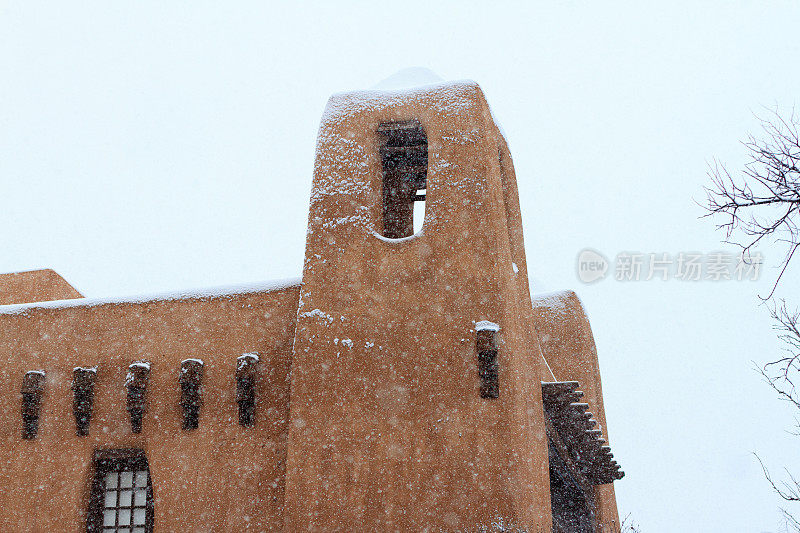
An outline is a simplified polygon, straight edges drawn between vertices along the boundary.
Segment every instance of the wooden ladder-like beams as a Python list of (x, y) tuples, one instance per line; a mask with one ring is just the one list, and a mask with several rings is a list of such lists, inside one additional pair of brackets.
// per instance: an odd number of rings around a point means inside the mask
[(625, 476), (602, 436), (602, 430), (594, 428), (598, 425), (589, 409), (589, 404), (579, 402), (583, 395), (578, 389), (578, 381), (542, 383), (542, 396), (545, 413), (558, 436), (567, 448), (571, 459), (587, 480), (596, 485), (610, 483)]

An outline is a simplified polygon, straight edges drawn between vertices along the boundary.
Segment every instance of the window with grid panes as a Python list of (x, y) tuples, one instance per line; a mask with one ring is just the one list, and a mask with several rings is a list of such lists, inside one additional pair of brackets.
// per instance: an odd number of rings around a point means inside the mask
[(107, 450), (95, 452), (95, 471), (92, 490), (91, 507), (87, 522), (87, 531), (98, 533), (149, 533), (153, 531), (153, 491), (146, 458), (143, 450)]

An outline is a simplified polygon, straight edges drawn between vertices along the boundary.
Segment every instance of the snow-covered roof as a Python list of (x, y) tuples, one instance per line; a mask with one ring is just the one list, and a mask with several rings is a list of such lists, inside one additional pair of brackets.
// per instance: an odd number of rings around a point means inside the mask
[(532, 306), (535, 308), (547, 308), (554, 314), (558, 316), (564, 316), (569, 308), (579, 309), (585, 318), (587, 315), (582, 303), (572, 290), (560, 290), (532, 295)]
[[(406, 104), (421, 94), (436, 93), (441, 97), (433, 105), (435, 111), (442, 113), (450, 112), (455, 113), (473, 107), (475, 103), (474, 97), (476, 92), (483, 93), (475, 80), (465, 79), (446, 81), (437, 81), (438, 75), (426, 69), (412, 68), (398, 72), (377, 85), (375, 89), (343, 92), (332, 95), (323, 114), (318, 143), (323, 139), (327, 123), (336, 123), (362, 111)], [(507, 139), (502, 127), (484, 98), (485, 104), (502, 137)]]
[(110, 304), (138, 304), (152, 302), (197, 299), (206, 299), (221, 298), (243, 294), (275, 291), (288, 288), (300, 286), (302, 281), (300, 277), (263, 282), (215, 287), (203, 289), (168, 292), (124, 297), (104, 298), (87, 298), (18, 304), (0, 305), (0, 315), (7, 315), (24, 314), (29, 311), (40, 309), (55, 309), (85, 307), (95, 307)]

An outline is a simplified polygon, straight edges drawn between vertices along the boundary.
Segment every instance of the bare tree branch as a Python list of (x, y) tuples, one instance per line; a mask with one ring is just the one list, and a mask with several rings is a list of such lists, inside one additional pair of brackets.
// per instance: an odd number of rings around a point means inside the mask
[(792, 475), (787, 470), (791, 483), (785, 481), (781, 481), (779, 486), (773, 479), (769, 471), (759, 456), (756, 455), (765, 477), (772, 487), (775, 492), (782, 498), (787, 501), (792, 502), (800, 501), (800, 485)]
[(633, 521), (629, 513), (623, 520), (619, 527), (616, 529), (616, 533), (641, 533), (640, 526)]
[[(777, 394), (780, 399), (789, 403), (800, 410), (800, 404), (795, 383), (800, 377), (800, 313), (796, 310), (790, 310), (785, 301), (781, 299), (780, 303), (773, 303), (769, 310), (770, 315), (773, 320), (773, 327), (782, 345), (782, 356), (761, 366), (757, 369), (765, 381)], [(765, 477), (775, 493), (788, 502), (800, 502), (800, 484), (790, 471), (785, 469), (788, 479), (779, 483), (775, 481), (761, 459), (756, 455)], [(800, 533), (800, 524), (787, 509), (781, 508), (782, 512), (786, 521), (787, 526)], [(795, 419), (795, 427), (800, 429), (797, 419)]]
[(793, 531), (800, 533), (800, 522), (790, 513), (784, 508), (781, 508), (781, 512), (784, 517), (787, 529), (787, 531), (790, 527)]
[(725, 241), (740, 247), (744, 261), (748, 261), (752, 250), (766, 239), (784, 245), (785, 255), (781, 262), (781, 269), (770, 292), (764, 300), (772, 297), (800, 243), (800, 123), (793, 110), (787, 119), (776, 110), (771, 111), (768, 118), (758, 118), (763, 131), (761, 138), (751, 135), (742, 143), (749, 155), (743, 169), (736, 175), (732, 174), (725, 165), (716, 160), (707, 173), (712, 184), (704, 189), (706, 194), (705, 217), (712, 217), (718, 220), (716, 227), (725, 232)]
[[(706, 217), (717, 219), (716, 228), (725, 232), (725, 241), (739, 247), (745, 263), (750, 262), (752, 253), (759, 244), (767, 243), (776, 244), (785, 250), (777, 276), (768, 295), (761, 297), (767, 304), (774, 328), (782, 346), (782, 355), (758, 367), (757, 371), (780, 398), (800, 410), (800, 398), (794, 382), (800, 383), (800, 311), (790, 309), (785, 301), (775, 302), (773, 296), (800, 244), (800, 121), (793, 111), (786, 117), (775, 108), (766, 119), (758, 117), (763, 131), (759, 137), (750, 134), (743, 143), (749, 159), (738, 173), (733, 174), (720, 162), (715, 160), (708, 172), (711, 184), (706, 188)], [(793, 503), (800, 502), (800, 483), (787, 468), (782, 482), (774, 479), (760, 457), (756, 455), (764, 475), (774, 492), (787, 502)], [(800, 533), (800, 522), (787, 508), (781, 508), (787, 528)], [(800, 436), (800, 421), (795, 417), (795, 434)]]
[(782, 344), (783, 356), (769, 362), (757, 369), (769, 386), (784, 400), (789, 402), (800, 410), (800, 398), (798, 398), (794, 382), (800, 377), (800, 312), (788, 308), (785, 301), (781, 300), (779, 304), (775, 303), (768, 309), (773, 321), (773, 328)]

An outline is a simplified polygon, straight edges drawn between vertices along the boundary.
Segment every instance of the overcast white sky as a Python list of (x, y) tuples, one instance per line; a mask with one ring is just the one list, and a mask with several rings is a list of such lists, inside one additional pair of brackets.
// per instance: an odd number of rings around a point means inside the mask
[[(325, 102), (332, 92), (369, 87), (401, 68), (423, 65), (447, 79), (472, 78), (482, 85), (510, 143), (519, 182), (530, 273), (549, 289), (576, 288), (589, 310), (599, 350), (612, 446), (627, 475), (616, 485), (621, 515), (631, 514), (645, 532), (782, 531), (778, 506), (751, 453), (759, 452), (776, 471), (786, 464), (799, 474), (798, 439), (787, 435), (794, 413), (774, 399), (752, 369), (752, 362), (775, 355), (778, 345), (756, 297), (769, 283), (660, 281), (580, 283), (575, 274), (575, 256), (586, 246), (612, 257), (621, 252), (709, 252), (723, 248), (710, 222), (697, 219), (707, 163), (716, 156), (735, 165), (744, 159), (739, 140), (756, 126), (753, 113), (765, 105), (795, 106), (800, 85), (800, 6), (795, 2), (682, 2), (601, 4), (593, 2), (377, 2), (281, 6), (258, 2), (17, 2), (0, 1), (0, 272), (53, 267), (87, 296), (114, 296), (299, 276), (301, 270), (316, 131)], [(783, 293), (800, 303), (799, 270), (784, 281)], [(779, 252), (763, 250), (774, 265)]]

